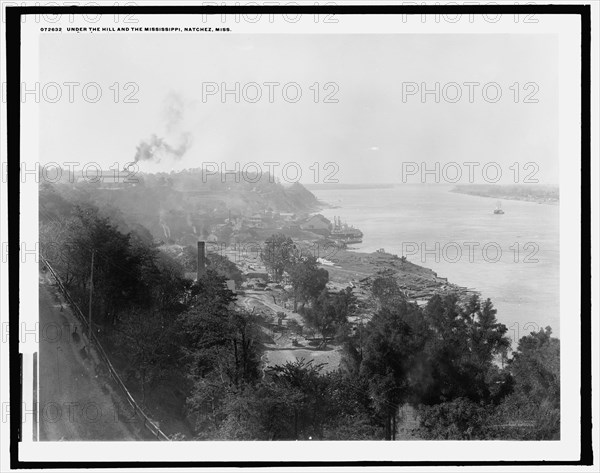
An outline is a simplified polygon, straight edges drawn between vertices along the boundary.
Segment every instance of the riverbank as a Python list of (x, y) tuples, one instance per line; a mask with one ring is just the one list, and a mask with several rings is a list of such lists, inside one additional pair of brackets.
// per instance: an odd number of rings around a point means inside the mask
[(496, 200), (450, 191), (454, 186), (432, 185), (407, 185), (387, 189), (314, 191), (318, 200), (337, 203), (341, 208), (320, 211), (328, 219), (339, 216), (364, 232), (363, 243), (354, 246), (356, 252), (372, 253), (382, 247), (389, 253), (407, 256), (410, 261), (433, 270), (453, 283), (478, 290), (483, 299), (490, 298), (498, 312), (498, 321), (509, 327), (514, 343), (534, 329), (552, 326), (554, 336), (559, 336), (560, 330), (560, 206), (513, 200), (502, 202), (503, 215), (493, 214)]
[(358, 252), (346, 249), (339, 249), (329, 259), (334, 265), (323, 266), (329, 273), (331, 283), (342, 286), (353, 285), (357, 287), (369, 286), (373, 278), (380, 273), (389, 273), (394, 275), (398, 281), (400, 288), (404, 290), (407, 298), (419, 302), (426, 300), (437, 293), (447, 293), (454, 292), (464, 296), (476, 293), (474, 290), (451, 283), (447, 278), (439, 276), (436, 272), (428, 268), (414, 264), (405, 258), (381, 250), (373, 253)]

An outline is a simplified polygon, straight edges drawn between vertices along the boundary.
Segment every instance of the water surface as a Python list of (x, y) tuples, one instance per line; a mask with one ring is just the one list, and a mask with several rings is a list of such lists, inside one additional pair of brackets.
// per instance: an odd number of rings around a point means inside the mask
[(335, 214), (364, 232), (363, 243), (354, 247), (358, 250), (369, 252), (382, 248), (391, 253), (407, 256), (410, 261), (430, 268), (453, 283), (480, 291), (483, 297), (490, 297), (498, 310), (498, 319), (509, 327), (509, 334), (514, 341), (539, 327), (551, 326), (555, 336), (559, 336), (559, 207), (522, 201), (502, 200), (503, 216), (492, 213), (498, 200), (450, 192), (451, 187), (430, 185), (403, 185), (389, 188), (335, 189), (311, 189), (318, 199), (338, 207), (325, 209), (320, 213), (332, 220)]

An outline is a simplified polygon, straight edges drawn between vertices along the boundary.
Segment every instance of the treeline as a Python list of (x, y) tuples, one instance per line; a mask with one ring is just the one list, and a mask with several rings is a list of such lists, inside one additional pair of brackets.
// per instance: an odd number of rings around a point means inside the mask
[(451, 190), (454, 192), (486, 197), (512, 199), (518, 200), (541, 201), (557, 202), (559, 199), (559, 189), (555, 186), (549, 186), (537, 184), (498, 185), (494, 184), (471, 184), (469, 185), (460, 185), (456, 186)]
[(104, 211), (92, 205), (79, 206), (51, 195), (41, 194), (40, 205), (40, 246), (82, 309), (88, 307), (92, 258), (94, 262), (92, 307), (94, 327), (132, 390), (139, 391), (141, 403), (178, 421), (171, 431), (185, 431), (186, 438), (256, 440), (327, 439), (394, 439), (401, 406), (413, 405), (421, 421), (413, 434), (417, 438), (477, 439), (482, 438), (551, 439), (559, 436), (559, 343), (547, 329), (522, 338), (512, 358), (507, 358), (506, 326), (498, 323), (492, 303), (473, 298), (465, 305), (453, 296), (434, 296), (423, 309), (405, 299), (394, 278), (386, 273), (375, 278), (372, 290), (377, 309), (367, 323), (350, 323), (348, 319), (362, 312), (351, 289), (329, 295), (326, 289), (328, 274), (309, 256), (281, 263), (279, 255), (294, 254), (286, 237), (274, 236), (266, 242), (264, 258), (276, 278), (289, 277), (306, 323), (326, 340), (333, 339), (344, 347), (343, 365), (336, 371), (325, 373), (323, 367), (303, 360), (266, 369), (263, 358), (268, 333), (261, 315), (235, 306), (235, 294), (226, 288), (224, 275), (210, 269), (198, 282), (184, 279), (184, 267), (154, 246), (135, 229), (125, 232)]

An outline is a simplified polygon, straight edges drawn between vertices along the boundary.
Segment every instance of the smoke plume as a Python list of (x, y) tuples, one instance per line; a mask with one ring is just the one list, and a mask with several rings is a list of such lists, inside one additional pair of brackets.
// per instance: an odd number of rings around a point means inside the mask
[(186, 105), (184, 99), (179, 95), (173, 92), (165, 98), (162, 112), (163, 132), (160, 136), (154, 132), (148, 139), (141, 141), (136, 150), (135, 158), (135, 162), (142, 161), (149, 161), (160, 162), (163, 160), (178, 160), (182, 158), (192, 145), (192, 133), (185, 129), (186, 121)]

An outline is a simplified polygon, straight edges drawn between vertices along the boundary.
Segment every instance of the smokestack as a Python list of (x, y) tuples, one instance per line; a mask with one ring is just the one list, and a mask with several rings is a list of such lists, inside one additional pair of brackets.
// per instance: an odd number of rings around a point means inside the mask
[(205, 274), (206, 259), (205, 252), (205, 241), (198, 241), (197, 244), (198, 253), (197, 260), (197, 279), (199, 280), (201, 276)]

